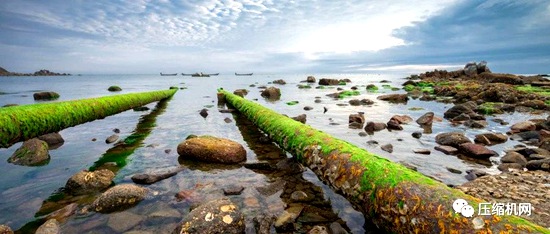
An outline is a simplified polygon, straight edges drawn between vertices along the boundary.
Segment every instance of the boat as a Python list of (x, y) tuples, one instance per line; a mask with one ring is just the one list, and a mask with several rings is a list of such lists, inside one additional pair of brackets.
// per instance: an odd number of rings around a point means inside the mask
[(210, 77), (210, 75), (217, 75), (220, 73), (212, 74), (207, 74), (200, 72), (191, 74), (182, 73), (183, 76), (199, 77)]
[(161, 71), (160, 75), (163, 76), (177, 76), (177, 73), (162, 73)]
[(254, 74), (252, 73), (236, 73), (235, 71), (235, 75), (238, 76), (251, 76)]

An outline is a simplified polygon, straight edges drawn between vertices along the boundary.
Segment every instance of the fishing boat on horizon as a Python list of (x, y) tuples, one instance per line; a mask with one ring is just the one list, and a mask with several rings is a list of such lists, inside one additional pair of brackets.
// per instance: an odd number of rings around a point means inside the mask
[(177, 73), (162, 73), (161, 71), (160, 75), (163, 76), (177, 76)]
[(238, 76), (251, 76), (254, 74), (252, 73), (236, 73), (235, 71), (235, 75)]
[(184, 76), (199, 77), (210, 77), (210, 75), (217, 75), (220, 73), (214, 74), (207, 74), (200, 72), (191, 74), (181, 73), (183, 77)]

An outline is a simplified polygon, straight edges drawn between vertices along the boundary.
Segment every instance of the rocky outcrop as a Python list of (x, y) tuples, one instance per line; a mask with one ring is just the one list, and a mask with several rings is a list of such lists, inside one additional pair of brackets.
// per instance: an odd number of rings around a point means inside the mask
[(58, 93), (49, 91), (50, 92), (38, 92), (33, 94), (33, 96), (34, 100), (54, 100), (59, 98), (61, 96)]
[(88, 194), (99, 192), (109, 187), (112, 183), (112, 181), (115, 176), (113, 172), (107, 169), (100, 169), (102, 170), (92, 171), (92, 172), (85, 170), (79, 172), (72, 176), (67, 182), (64, 189), (67, 193), (75, 195)]
[(120, 184), (122, 185), (117, 185), (111, 188), (105, 192), (94, 201), (91, 206), (92, 210), (101, 213), (109, 213), (124, 210), (131, 207), (135, 205), (144, 199), (147, 193), (147, 189), (133, 184)]
[(10, 72), (5, 69), (1, 67), (0, 68), (0, 76), (69, 76), (72, 74), (64, 73), (60, 73), (52, 72), (48, 70), (44, 69), (37, 71), (33, 73), (24, 73)]
[(245, 232), (245, 223), (243, 214), (240, 211), (238, 207), (227, 198), (222, 198), (220, 199), (214, 200), (201, 205), (194, 209), (185, 217), (174, 231), (173, 233), (216, 233), (239, 234)]
[(9, 163), (12, 163), (17, 165), (32, 166), (40, 165), (48, 162), (50, 158), (48, 144), (45, 142), (36, 138), (34, 138), (24, 142), (22, 146), (16, 150), (8, 160)]
[(188, 139), (179, 144), (177, 148), (177, 151), (180, 156), (185, 159), (192, 159), (205, 162), (229, 164), (239, 163), (246, 160), (246, 151), (242, 145), (232, 140), (210, 136), (202, 136), (194, 138)]

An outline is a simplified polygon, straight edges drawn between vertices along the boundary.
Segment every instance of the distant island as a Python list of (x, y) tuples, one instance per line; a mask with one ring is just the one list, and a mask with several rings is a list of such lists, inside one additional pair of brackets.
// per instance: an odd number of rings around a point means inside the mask
[(66, 73), (59, 73), (51, 72), (48, 70), (43, 69), (35, 72), (33, 73), (24, 73), (10, 72), (5, 69), (1, 67), (0, 68), (0, 76), (69, 76), (72, 74)]

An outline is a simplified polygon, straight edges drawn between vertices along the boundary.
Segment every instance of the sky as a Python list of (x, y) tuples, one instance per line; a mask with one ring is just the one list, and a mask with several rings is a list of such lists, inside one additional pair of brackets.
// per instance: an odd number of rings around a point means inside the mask
[(493, 72), (524, 74), (550, 73), (550, 0), (489, 0), (485, 1), (441, 0), (425, 0), (421, 1), (399, 0), (384, 1), (374, 0), (341, 1), (327, 0), (144, 0), (123, 1), (119, 0), (47, 0), (0, 0), (0, 67), (17, 72), (33, 72), (40, 69), (62, 72), (89, 74), (134, 74), (215, 72), (298, 73), (417, 73), (435, 69), (459, 70), (468, 62), (485, 60)]

